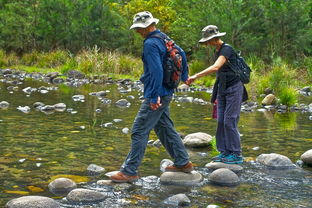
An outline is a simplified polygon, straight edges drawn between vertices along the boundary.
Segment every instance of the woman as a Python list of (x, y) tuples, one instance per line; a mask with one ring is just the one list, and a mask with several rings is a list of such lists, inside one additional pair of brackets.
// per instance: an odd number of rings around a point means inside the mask
[(215, 47), (215, 63), (202, 71), (190, 77), (188, 81), (188, 84), (203, 76), (216, 72), (217, 76), (216, 82), (214, 86), (211, 102), (214, 103), (217, 99), (217, 116), (218, 122), (216, 134), (217, 148), (220, 154), (211, 159), (216, 162), (223, 162), (229, 164), (238, 164), (243, 163), (242, 151), (241, 150), (240, 136), (237, 125), (239, 120), (242, 100), (243, 101), (247, 100), (247, 93), (242, 82), (241, 82), (239, 78), (231, 69), (228, 64), (228, 62), (234, 63), (236, 59), (236, 55), (232, 47), (219, 39), (227, 33), (220, 33), (216, 25), (207, 25), (202, 31), (202, 39), (199, 40), (199, 43)]

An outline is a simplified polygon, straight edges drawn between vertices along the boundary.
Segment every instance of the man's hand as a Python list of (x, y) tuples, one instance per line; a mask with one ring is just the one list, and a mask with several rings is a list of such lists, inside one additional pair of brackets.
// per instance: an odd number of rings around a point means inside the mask
[(158, 97), (157, 102), (158, 103), (150, 103), (150, 106), (152, 110), (156, 110), (162, 105), (161, 102), (160, 97)]

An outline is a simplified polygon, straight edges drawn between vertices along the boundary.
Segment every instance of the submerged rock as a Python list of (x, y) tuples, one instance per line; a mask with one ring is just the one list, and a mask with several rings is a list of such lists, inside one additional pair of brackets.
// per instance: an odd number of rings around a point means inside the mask
[(119, 100), (115, 103), (118, 107), (130, 107), (131, 103), (125, 99), (121, 99)]
[(211, 141), (212, 141), (212, 137), (208, 134), (200, 132), (196, 133), (195, 133), (187, 135), (184, 139), (183, 142), (185, 146), (194, 147), (204, 147), (209, 146)]
[(6, 208), (60, 208), (60, 206), (56, 201), (52, 199), (47, 197), (37, 196), (25, 196), (23, 197), (17, 198), (9, 201), (6, 205)]
[(296, 167), (295, 163), (294, 165), (291, 160), (287, 157), (279, 154), (273, 153), (269, 154), (263, 154), (259, 155), (256, 159), (256, 161), (262, 164), (272, 168), (283, 169), (294, 168)]
[(306, 164), (310, 165), (311, 167), (312, 163), (312, 149), (311, 149), (307, 151), (300, 156), (302, 157), (300, 157), (302, 161)]
[(175, 185), (195, 185), (201, 182), (203, 178), (201, 174), (196, 171), (192, 171), (191, 173), (177, 172), (164, 172), (160, 177), (160, 181), (162, 184)]
[(230, 170), (236, 173), (241, 173), (243, 169), (243, 167), (239, 165), (235, 164), (227, 164), (220, 162), (210, 162), (205, 165), (205, 167), (211, 170), (216, 170), (221, 168), (225, 168)]
[(45, 104), (41, 102), (35, 102), (33, 105), (34, 108), (41, 108), (41, 107), (45, 106)]
[(191, 202), (189, 198), (184, 194), (176, 194), (178, 195), (174, 195), (168, 198), (163, 202), (166, 204), (176, 206), (189, 206)]
[(9, 107), (9, 103), (6, 101), (1, 101), (0, 104), (0, 109), (7, 109)]
[(17, 109), (22, 112), (25, 113), (29, 113), (30, 111), (30, 107), (28, 106), (18, 106)]
[(105, 172), (105, 168), (102, 167), (94, 164), (90, 164), (87, 168), (88, 174), (91, 175), (100, 175), (100, 174)]
[(65, 195), (69, 193), (71, 191), (77, 187), (76, 183), (70, 179), (66, 178), (59, 178), (57, 179), (56, 179), (50, 183), (49, 183), (48, 187), (51, 193), (55, 194), (56, 195)]
[(226, 168), (221, 168), (214, 171), (209, 175), (208, 180), (212, 183), (217, 185), (226, 186), (234, 186), (239, 184), (240, 180), (238, 176), (232, 171)]

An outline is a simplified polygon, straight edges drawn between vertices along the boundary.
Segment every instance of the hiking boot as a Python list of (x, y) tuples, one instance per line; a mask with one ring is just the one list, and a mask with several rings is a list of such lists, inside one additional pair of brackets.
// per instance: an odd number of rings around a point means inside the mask
[(221, 153), (219, 154), (211, 159), (213, 160), (211, 161), (216, 162), (222, 162), (222, 159), (226, 157), (227, 155), (228, 154)]
[(243, 163), (244, 159), (243, 161), (243, 157), (236, 154), (232, 154), (234, 153), (230, 154), (224, 157), (221, 162), (225, 163), (226, 164), (239, 164)]
[(114, 182), (120, 183), (133, 182), (139, 179), (139, 176), (135, 175), (137, 176), (130, 176), (125, 174), (121, 172), (119, 172), (115, 174), (111, 176), (110, 175), (110, 179)]
[(193, 166), (191, 162), (189, 162), (185, 165), (180, 167), (178, 167), (174, 165), (167, 166), (165, 169), (165, 171), (174, 172), (182, 172), (189, 173), (193, 170)]

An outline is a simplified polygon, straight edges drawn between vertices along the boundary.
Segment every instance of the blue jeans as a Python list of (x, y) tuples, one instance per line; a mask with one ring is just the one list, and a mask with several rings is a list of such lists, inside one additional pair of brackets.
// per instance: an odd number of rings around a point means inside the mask
[(169, 154), (174, 160), (174, 165), (179, 166), (183, 166), (189, 162), (189, 157), (187, 152), (180, 137), (174, 128), (174, 124), (170, 118), (169, 107), (170, 102), (172, 98), (171, 96), (165, 96), (161, 98), (162, 106), (155, 111), (150, 108), (150, 99), (145, 99), (140, 108), (135, 119), (132, 129), (131, 139), (132, 139), (131, 149), (122, 166), (120, 171), (128, 175), (137, 175), (137, 170), (143, 158), (148, 141), (148, 138), (151, 130), (154, 129), (154, 130), (162, 144), (166, 149)]
[(238, 129), (238, 123), (240, 116), (241, 107), (243, 92), (243, 86), (242, 82), (239, 82), (234, 85), (226, 89), (222, 94), (218, 94), (217, 97), (218, 104), (217, 105), (218, 123), (216, 135), (216, 142), (218, 151), (222, 153), (228, 154), (232, 153), (240, 155), (241, 153), (241, 148), (240, 135)]

